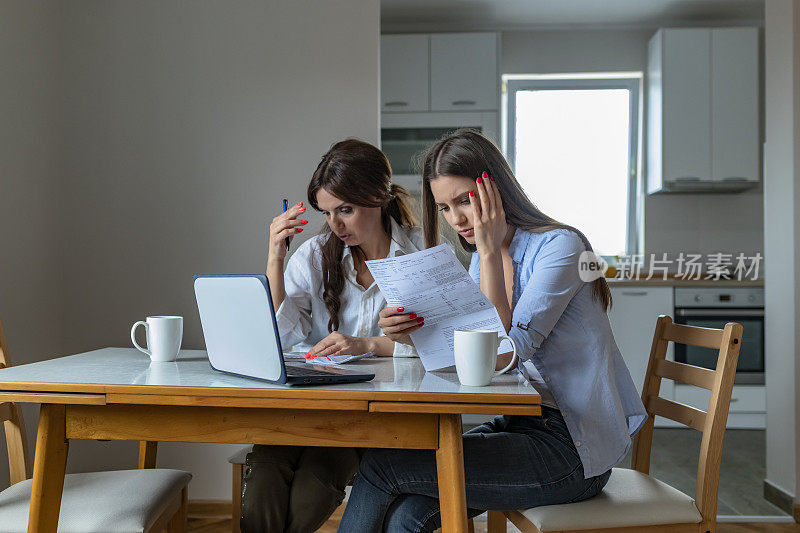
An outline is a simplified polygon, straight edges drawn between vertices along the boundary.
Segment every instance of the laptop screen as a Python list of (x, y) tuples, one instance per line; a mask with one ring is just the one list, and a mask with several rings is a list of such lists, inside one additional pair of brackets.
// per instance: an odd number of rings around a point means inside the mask
[(284, 370), (281, 347), (266, 278), (262, 275), (242, 275), (238, 276), (196, 276), (194, 282), (195, 292), (209, 359), (211, 366), (217, 370), (274, 381), (281, 381), (284, 377)]

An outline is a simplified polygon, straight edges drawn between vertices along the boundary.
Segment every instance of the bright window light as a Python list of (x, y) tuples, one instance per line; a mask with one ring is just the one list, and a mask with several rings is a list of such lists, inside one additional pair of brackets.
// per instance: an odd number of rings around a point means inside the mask
[(629, 116), (631, 91), (627, 89), (612, 88), (608, 89), (565, 89), (517, 90), (509, 96), (515, 97), (514, 136), (514, 163), (516, 176), (527, 194), (540, 210), (559, 221), (571, 225), (584, 232), (597, 254), (605, 255), (625, 255), (626, 250), (629, 209), (631, 121)]

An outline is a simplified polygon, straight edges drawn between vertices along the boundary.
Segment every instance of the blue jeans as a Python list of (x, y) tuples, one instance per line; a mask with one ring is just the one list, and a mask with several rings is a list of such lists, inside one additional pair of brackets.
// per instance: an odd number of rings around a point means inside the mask
[[(593, 497), (601, 491), (610, 476), (610, 472), (585, 480), (582, 464), (559, 410), (543, 407), (543, 417), (517, 416), (501, 416), (466, 433), (463, 437), (467, 507), (469, 517), (475, 516), (485, 510), (508, 510), (579, 501)], [(435, 451), (429, 450), (369, 449), (363, 457), (338, 531), (343, 533), (366, 532), (432, 532), (441, 525), (439, 509)]]

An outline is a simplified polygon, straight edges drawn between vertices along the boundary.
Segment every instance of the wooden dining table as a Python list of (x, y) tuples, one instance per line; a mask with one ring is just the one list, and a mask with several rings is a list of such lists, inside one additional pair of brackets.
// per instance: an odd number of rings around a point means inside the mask
[(499, 376), (487, 387), (460, 386), (455, 371), (426, 372), (418, 358), (371, 358), (343, 367), (376, 373), (373, 380), (360, 383), (299, 387), (290, 387), (219, 372), (211, 368), (205, 350), (182, 350), (176, 362), (156, 363), (137, 350), (125, 348), (108, 348), (0, 370), (0, 400), (41, 404), (33, 471), (29, 532), (56, 533), (70, 439), (140, 440), (140, 467), (155, 467), (155, 444), (159, 441), (426, 449), (435, 450), (442, 524), (444, 532), (467, 532), (461, 414), (541, 415), (539, 394), (517, 372)]

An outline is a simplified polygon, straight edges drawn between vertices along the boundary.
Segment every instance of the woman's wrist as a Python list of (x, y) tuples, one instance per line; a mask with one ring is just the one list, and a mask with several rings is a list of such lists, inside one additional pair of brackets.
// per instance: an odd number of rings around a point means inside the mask
[(387, 337), (382, 336), (378, 337), (368, 337), (364, 339), (366, 348), (365, 352), (372, 352), (376, 355), (381, 356), (389, 356), (393, 355), (394, 349), (394, 341), (393, 341)]
[(271, 252), (268, 257), (267, 264), (267, 269), (274, 268), (278, 268), (281, 272), (283, 271), (284, 261), (285, 258), (281, 257), (275, 257)]
[(487, 265), (491, 265), (493, 266), (497, 264), (502, 265), (502, 254), (500, 248), (493, 248), (491, 249), (478, 250), (478, 253), (482, 268)]

